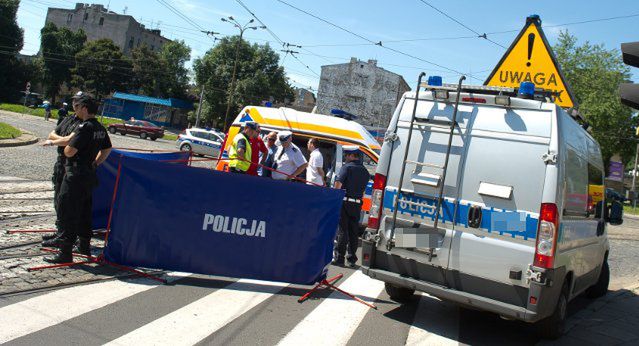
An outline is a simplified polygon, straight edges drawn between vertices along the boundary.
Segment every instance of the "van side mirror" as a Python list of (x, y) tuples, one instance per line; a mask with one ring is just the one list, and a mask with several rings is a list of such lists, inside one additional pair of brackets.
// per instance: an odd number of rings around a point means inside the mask
[(623, 205), (620, 201), (613, 200), (612, 202), (606, 203), (606, 207), (604, 212), (605, 220), (612, 225), (621, 225), (623, 222)]

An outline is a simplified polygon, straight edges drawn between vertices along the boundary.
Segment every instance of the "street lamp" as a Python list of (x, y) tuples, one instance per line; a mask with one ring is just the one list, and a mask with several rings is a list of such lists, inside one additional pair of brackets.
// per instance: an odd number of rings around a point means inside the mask
[(259, 29), (266, 29), (266, 26), (249, 26), (255, 21), (252, 19), (243, 25), (241, 24), (231, 16), (227, 18), (221, 18), (222, 21), (229, 23), (240, 30), (240, 35), (239, 39), (236, 44), (235, 53), (234, 65), (233, 69), (231, 82), (230, 86), (226, 112), (224, 122), (224, 126), (223, 128), (226, 132), (227, 128), (227, 123), (233, 98), (236, 75), (237, 64), (239, 51), (239, 47), (242, 40), (244, 31), (248, 29), (256, 30)]

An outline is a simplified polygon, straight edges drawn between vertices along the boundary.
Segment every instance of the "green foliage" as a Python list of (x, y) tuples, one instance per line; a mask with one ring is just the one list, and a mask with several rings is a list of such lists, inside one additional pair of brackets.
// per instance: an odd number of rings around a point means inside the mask
[(18, 26), (16, 16), (20, 1), (18, 0), (2, 0), (0, 3), (0, 99), (7, 100), (12, 100), (19, 96), (17, 90), (23, 90), (24, 86), (24, 81), (20, 76), (23, 70), (22, 65), (14, 56), (23, 48), (23, 30)]
[(163, 90), (165, 97), (171, 97), (185, 99), (187, 96), (187, 90), (189, 82), (189, 71), (186, 67), (186, 63), (191, 59), (191, 49), (186, 45), (184, 41), (178, 40), (168, 43), (163, 46), (159, 54), (160, 59), (167, 71), (164, 81)]
[(73, 79), (73, 85), (94, 94), (99, 99), (116, 90), (127, 90), (133, 80), (131, 62), (111, 40), (107, 39), (101, 39), (87, 43), (83, 49), (76, 54), (76, 66), (72, 69)]
[[(25, 107), (20, 104), (0, 103), (0, 110), (23, 114), (27, 114), (36, 116), (43, 117), (45, 113), (43, 108), (35, 108)], [(55, 116), (56, 112), (52, 112), (52, 118), (56, 118)]]
[(610, 158), (618, 152), (624, 162), (628, 162), (634, 154), (634, 141), (627, 140), (634, 136), (635, 128), (638, 123), (637, 118), (632, 116), (632, 110), (628, 107), (621, 104), (618, 90), (619, 84), (631, 78), (629, 68), (623, 64), (619, 51), (615, 50), (607, 50), (601, 45), (593, 45), (588, 42), (578, 46), (577, 37), (570, 35), (567, 31), (563, 31), (553, 49), (563, 73), (572, 90), (579, 105), (580, 112), (586, 119), (592, 127), (592, 135), (600, 144), (604, 160), (607, 168)]
[(237, 67), (236, 80), (231, 108), (228, 121), (232, 121), (243, 106), (250, 105), (258, 105), (263, 101), (267, 101), (272, 97), (275, 102), (292, 101), (294, 97), (293, 89), (288, 82), (283, 67), (279, 66), (279, 55), (272, 50), (269, 45), (250, 44), (237, 36), (222, 39), (219, 44), (207, 52), (205, 56), (195, 61), (194, 68), (197, 84), (205, 86), (204, 103), (202, 110), (203, 123), (208, 123), (218, 127), (224, 123), (224, 117), (226, 110), (234, 63), (237, 51)]
[(81, 30), (74, 32), (66, 28), (58, 28), (55, 24), (48, 22), (41, 31), (41, 42), (42, 64), (43, 76), (42, 81), (44, 85), (46, 95), (51, 98), (52, 104), (55, 104), (55, 99), (62, 84), (71, 82), (72, 78), (73, 57), (81, 50), (87, 38), (85, 33)]
[(159, 96), (163, 97), (162, 85), (167, 73), (166, 67), (160, 59), (158, 54), (155, 52), (150, 50), (145, 44), (132, 51), (132, 60), (133, 72), (132, 89), (138, 90), (138, 93), (151, 96)]
[(21, 131), (5, 123), (0, 122), (0, 139), (7, 139), (16, 138), (20, 136), (22, 134)]

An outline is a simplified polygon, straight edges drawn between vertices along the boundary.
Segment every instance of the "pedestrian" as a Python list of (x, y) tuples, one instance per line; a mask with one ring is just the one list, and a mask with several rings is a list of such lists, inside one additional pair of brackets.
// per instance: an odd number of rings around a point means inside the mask
[[(62, 233), (60, 226), (58, 207), (59, 194), (60, 188), (65, 171), (66, 156), (64, 154), (64, 148), (68, 143), (68, 141), (59, 141), (59, 145), (57, 148), (57, 156), (53, 171), (52, 180), (54, 191), (54, 208), (56, 212), (56, 219), (55, 223), (56, 229), (56, 233), (43, 236), (43, 246), (53, 246), (56, 242), (55, 238), (59, 237)], [(51, 146), (55, 140), (59, 140), (71, 135), (82, 121), (76, 116), (72, 116), (60, 117), (58, 120), (59, 122), (55, 129), (48, 135), (48, 140), (43, 143), (43, 146)]]
[(68, 109), (67, 111), (68, 104), (65, 102), (63, 102), (62, 106), (58, 111), (58, 116), (57, 125), (60, 125), (63, 120), (68, 116)]
[(308, 164), (306, 171), (306, 176), (307, 184), (313, 183), (318, 185), (325, 186), (325, 174), (323, 168), (323, 157), (319, 149), (320, 141), (316, 138), (310, 138), (307, 144), (307, 148), (310, 153)]
[(336, 179), (335, 189), (345, 189), (345, 195), (340, 214), (339, 231), (337, 238), (337, 246), (333, 264), (343, 266), (347, 249), (348, 247), (348, 259), (349, 266), (354, 267), (357, 261), (356, 253), (358, 244), (359, 225), (363, 194), (370, 178), (370, 174), (364, 166), (361, 159), (358, 146), (344, 146), (343, 151), (345, 155), (346, 163), (340, 170)]
[(252, 155), (252, 149), (250, 143), (250, 139), (257, 136), (257, 123), (253, 122), (246, 122), (241, 132), (235, 135), (229, 148), (229, 170), (234, 173), (246, 174), (251, 165)]
[(274, 166), (275, 171), (272, 174), (272, 178), (278, 180), (296, 180), (298, 175), (302, 173), (306, 168), (307, 162), (301, 151), (292, 141), (292, 133), (289, 131), (282, 131), (278, 133), (278, 137), (280, 144), (275, 155)]
[(51, 106), (49, 102), (45, 100), (43, 103), (43, 107), (45, 111), (45, 113), (44, 117), (45, 121), (48, 121), (51, 115)]
[(80, 253), (90, 256), (90, 240), (92, 233), (92, 196), (93, 190), (97, 185), (96, 167), (106, 160), (111, 150), (111, 142), (106, 130), (95, 117), (98, 106), (93, 97), (80, 91), (73, 99), (73, 107), (76, 114), (83, 121), (70, 136), (52, 142), (52, 144), (64, 140), (69, 140), (69, 144), (63, 149), (66, 157), (65, 168), (65, 174), (60, 187), (58, 209), (61, 228), (63, 232), (57, 244), (60, 250), (55, 256), (43, 259), (51, 263), (63, 263), (72, 262), (72, 247), (78, 237), (80, 242), (78, 248)]
[(251, 146), (251, 164), (247, 172), (248, 175), (258, 176), (258, 168), (260, 164), (262, 164), (266, 157), (268, 150), (265, 144), (259, 135), (261, 130), (259, 124), (256, 124), (256, 136), (252, 138), (248, 138)]
[(272, 177), (272, 169), (274, 165), (274, 157), (278, 148), (276, 144), (277, 138), (277, 132), (272, 131), (266, 137), (266, 141), (267, 153), (265, 158), (262, 163), (261, 171), (260, 172), (260, 176), (269, 178)]

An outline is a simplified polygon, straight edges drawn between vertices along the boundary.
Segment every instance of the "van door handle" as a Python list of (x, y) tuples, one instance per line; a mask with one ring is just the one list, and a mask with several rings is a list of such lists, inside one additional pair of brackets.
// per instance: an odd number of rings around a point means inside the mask
[(482, 208), (479, 206), (474, 205), (469, 208), (468, 215), (468, 226), (472, 228), (478, 228), (481, 226), (482, 216)]

